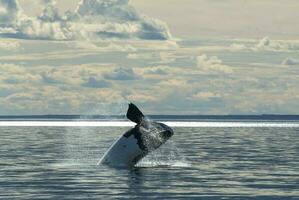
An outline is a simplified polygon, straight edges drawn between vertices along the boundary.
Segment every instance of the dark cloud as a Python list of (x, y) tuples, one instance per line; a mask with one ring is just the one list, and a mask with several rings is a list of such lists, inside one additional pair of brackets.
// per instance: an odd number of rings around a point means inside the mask
[(14, 85), (15, 84), (21, 84), (22, 82), (22, 80), (15, 78), (9, 78), (4, 80), (5, 83)]
[(130, 80), (134, 80), (138, 79), (138, 77), (132, 69), (117, 68), (119, 69), (115, 69), (113, 72), (107, 73), (105, 73), (104, 76), (105, 79), (114, 80), (126, 81)]
[(83, 87), (98, 88), (108, 88), (112, 85), (107, 81), (103, 80), (98, 80), (97, 78), (93, 77), (89, 77), (89, 78), (86, 82), (82, 84)]
[(7, 27), (12, 26), (16, 23), (18, 15), (20, 10), (18, 2), (13, 0), (0, 0), (0, 31), (2, 27), (3, 28)]
[(299, 65), (299, 60), (292, 58), (285, 58), (287, 59), (283, 60), (282, 64), (284, 65), (291, 66), (295, 65)]

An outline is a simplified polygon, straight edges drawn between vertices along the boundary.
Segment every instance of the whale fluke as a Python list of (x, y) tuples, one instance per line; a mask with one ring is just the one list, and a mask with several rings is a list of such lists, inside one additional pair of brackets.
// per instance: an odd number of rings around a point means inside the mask
[(143, 113), (139, 110), (137, 106), (132, 103), (130, 103), (129, 106), (128, 110), (126, 115), (128, 119), (138, 124), (140, 124), (142, 121), (144, 117)]

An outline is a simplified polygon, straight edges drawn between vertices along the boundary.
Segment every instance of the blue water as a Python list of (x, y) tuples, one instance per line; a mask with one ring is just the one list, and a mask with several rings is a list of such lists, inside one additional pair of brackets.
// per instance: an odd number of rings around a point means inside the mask
[(135, 168), (130, 170), (116, 169), (96, 165), (109, 146), (128, 128), (110, 127), (87, 128), (81, 127), (0, 127), (0, 199), (158, 199), (295, 199), (299, 199), (299, 128), (294, 127), (284, 128), (230, 128), (226, 127), (192, 128), (174, 128), (175, 134), (171, 140), (159, 150), (150, 155)]

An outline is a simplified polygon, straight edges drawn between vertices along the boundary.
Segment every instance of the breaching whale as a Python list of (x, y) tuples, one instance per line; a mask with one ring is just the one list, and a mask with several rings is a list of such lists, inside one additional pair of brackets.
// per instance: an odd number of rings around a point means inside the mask
[(129, 130), (120, 137), (109, 149), (104, 155), (100, 161), (99, 164), (107, 165), (113, 167), (123, 167), (128, 168), (132, 167), (140, 161), (144, 157), (149, 153), (160, 147), (163, 144), (174, 134), (173, 130), (165, 124), (149, 120), (143, 114), (134, 104), (130, 103), (128, 110), (126, 115), (128, 119), (138, 124), (133, 128)]

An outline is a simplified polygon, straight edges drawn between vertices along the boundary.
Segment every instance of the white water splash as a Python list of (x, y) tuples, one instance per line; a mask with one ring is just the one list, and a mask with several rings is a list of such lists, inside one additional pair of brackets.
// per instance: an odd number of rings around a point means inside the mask
[(187, 162), (185, 158), (176, 145), (174, 141), (170, 140), (162, 146), (149, 154), (138, 163), (137, 163), (136, 167), (144, 168), (161, 167), (189, 167), (192, 165), (191, 164)]

